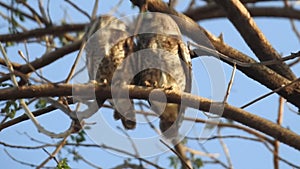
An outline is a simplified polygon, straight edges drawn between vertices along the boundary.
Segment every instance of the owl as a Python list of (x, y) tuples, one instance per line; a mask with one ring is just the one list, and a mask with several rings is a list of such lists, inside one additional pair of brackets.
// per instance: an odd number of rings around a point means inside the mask
[[(128, 28), (125, 23), (119, 20), (112, 16), (106, 15), (102, 15), (90, 26), (90, 30), (86, 32), (88, 32), (88, 38), (85, 50), (86, 52), (86, 63), (88, 71), (89, 79), (94, 82), (104, 85), (109, 85), (107, 86), (116, 85), (126, 85), (126, 81), (118, 80), (118, 77), (114, 78), (116, 80), (112, 81), (114, 76), (123, 76), (118, 73), (116, 71), (123, 61), (128, 55), (134, 51), (134, 44), (132, 39), (127, 31)], [(127, 100), (121, 99), (116, 99), (115, 103), (111, 100), (108, 101), (115, 107), (115, 104), (120, 104), (122, 108), (122, 113), (115, 108), (114, 117), (116, 120), (121, 119), (123, 126), (127, 129), (131, 129), (135, 128), (136, 124), (135, 114), (133, 108), (133, 104), (127, 104)], [(102, 106), (105, 100), (100, 99), (96, 99), (99, 106)], [(127, 72), (121, 72), (124, 74)]]
[[(136, 85), (157, 88), (162, 88), (168, 90), (173, 90), (183, 92), (191, 92), (191, 59), (189, 51), (182, 39), (180, 31), (175, 21), (168, 15), (157, 13), (144, 14), (140, 27), (136, 41), (139, 55), (138, 59), (135, 59), (136, 70), (137, 74), (134, 78), (134, 84)], [(162, 133), (166, 138), (174, 138), (178, 136), (178, 131), (182, 121), (185, 109), (184, 107), (174, 103), (164, 103), (156, 101), (150, 101), (150, 104), (153, 111), (158, 114), (160, 119), (159, 126)]]

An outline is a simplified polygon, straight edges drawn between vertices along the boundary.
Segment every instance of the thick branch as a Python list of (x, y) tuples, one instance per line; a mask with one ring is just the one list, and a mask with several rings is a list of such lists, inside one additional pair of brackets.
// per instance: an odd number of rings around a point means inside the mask
[[(32, 21), (36, 21), (35, 17), (23, 12), (24, 11), (21, 11), (18, 9), (12, 7), (0, 1), (0, 6), (1, 6), (7, 9), (20, 14), (23, 16), (25, 16), (27, 18), (31, 19)], [(39, 18), (38, 19), (44, 23), (48, 23), (44, 20), (45, 19), (39, 16), (35, 16)]]
[(15, 34), (8, 34), (0, 35), (0, 42), (8, 42), (12, 41), (15, 42), (19, 42), (24, 40), (28, 40), (27, 41), (32, 38), (38, 38), (47, 35), (59, 36), (65, 33), (70, 32), (74, 32), (83, 31), (84, 27), (85, 29), (86, 24), (69, 24), (71, 25), (66, 24), (68, 25), (54, 26), (50, 26), (52, 27), (34, 29), (29, 31)]
[[(49, 85), (29, 86), (25, 86), (18, 88), (12, 88), (4, 89), (0, 90), (0, 100), (18, 99), (22, 98), (45, 97), (65, 96), (84, 97), (88, 99), (92, 99), (91, 96), (96, 92), (98, 97), (100, 97), (104, 99), (111, 98), (111, 88), (91, 85), (71, 85), (67, 84), (63, 85), (56, 85), (56, 86), (48, 84)], [(224, 105), (224, 111), (222, 117), (228, 118), (241, 123), (264, 133), (296, 149), (300, 150), (300, 136), (293, 132), (274, 123), (270, 121), (248, 112), (242, 109), (232, 106), (228, 105)], [(190, 107), (204, 111), (209, 112), (214, 105), (221, 105), (216, 103), (211, 100), (204, 98), (185, 93), (181, 93), (175, 92), (171, 90), (160, 90), (160, 92), (153, 92), (153, 88), (143, 88), (134, 86), (130, 86), (127, 88), (119, 88), (120, 92), (129, 91), (129, 97), (132, 99), (143, 99), (147, 100), (150, 93), (154, 96), (156, 93), (164, 92), (168, 101), (174, 103), (179, 103), (183, 100), (186, 105)], [(162, 100), (158, 100), (162, 97), (156, 97), (157, 101), (164, 101)]]
[[(37, 70), (43, 67), (48, 65), (57, 60), (68, 54), (73, 52), (79, 49), (82, 43), (82, 40), (81, 40), (65, 46), (51, 52), (45, 54), (39, 58), (31, 62), (29, 63), (31, 64), (16, 65), (14, 65), (18, 67), (14, 67), (14, 69), (24, 74), (25, 74), (29, 73), (33, 71), (30, 66), (30, 65), (33, 66), (34, 69)], [(10, 76), (8, 75), (0, 78), (0, 83), (4, 81), (9, 79)]]
[[(0, 131), (6, 128), (14, 125), (21, 122), (29, 119), (27, 115), (25, 114), (24, 114), (20, 116), (4, 123), (2, 124), (0, 124)], [(51, 111), (55, 110), (56, 108), (52, 106), (48, 106), (48, 107), (32, 112), (35, 117), (42, 115)]]
[[(300, 11), (296, 9), (283, 7), (264, 7), (248, 6), (250, 7), (246, 7), (250, 14), (254, 17), (277, 17), (282, 18), (295, 19), (300, 20)], [(194, 20), (197, 21), (201, 20), (217, 18), (226, 17), (226, 14), (219, 6), (215, 5), (208, 5), (210, 6), (206, 6), (200, 7), (186, 11), (185, 14), (190, 17)]]
[[(279, 60), (281, 57), (277, 52), (271, 45), (264, 35), (257, 26), (250, 14), (245, 7), (240, 1), (236, 0), (215, 0), (215, 2), (221, 5), (226, 12), (227, 16), (239, 32), (248, 45), (256, 55), (261, 61), (274, 60)], [(292, 71), (289, 69), (288, 65), (283, 62), (281, 64), (277, 64), (268, 66), (269, 67), (283, 76), (290, 80), (294, 80), (296, 78)]]
[[(250, 67), (244, 67), (238, 66), (237, 68), (249, 77), (255, 80), (272, 90), (279, 88), (283, 85), (287, 85), (287, 84), (291, 83), (291, 81), (283, 77), (272, 70), (266, 66), (257, 64)], [(214, 46), (219, 52), (239, 61), (246, 63), (252, 64), (257, 63), (255, 60), (235, 49), (226, 44), (216, 37), (210, 36), (210, 38), (211, 42)], [(294, 85), (287, 87), (277, 92), (280, 95), (285, 98), (289, 102), (296, 106), (300, 111), (300, 84), (299, 82)], [(226, 61), (229, 64), (233, 64)]]
[[(147, 0), (148, 5), (148, 9), (153, 12), (160, 12), (169, 14), (174, 15), (182, 19), (179, 20), (174, 18), (178, 24), (182, 33), (194, 40), (196, 42), (203, 45), (211, 46), (208, 42), (203, 43), (203, 40), (208, 38), (210, 42), (215, 48), (219, 52), (226, 55), (231, 58), (242, 62), (249, 63), (258, 63), (254, 59), (233, 48), (226, 44), (224, 42), (207, 31), (200, 26), (190, 18), (178, 12), (173, 9), (168, 7), (165, 3), (160, 0)], [(272, 90), (274, 90), (286, 84), (290, 83), (290, 81), (263, 65), (256, 65), (258, 66), (244, 67), (238, 67), (238, 69), (254, 80), (258, 81), (258, 82)], [(300, 109), (300, 100), (299, 102), (300, 94), (300, 85), (299, 83), (293, 87), (286, 88), (283, 90), (281, 90), (277, 93), (296, 106)], [(206, 36), (200, 35), (195, 36), (195, 32), (199, 32), (200, 29)], [(131, 0), (134, 4), (139, 5), (137, 0)], [(184, 23), (181, 22), (184, 21)]]

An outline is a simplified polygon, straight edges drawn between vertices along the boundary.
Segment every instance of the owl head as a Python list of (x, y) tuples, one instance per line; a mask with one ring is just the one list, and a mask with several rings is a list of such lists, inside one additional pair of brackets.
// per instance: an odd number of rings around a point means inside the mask
[(139, 32), (140, 34), (144, 33), (163, 34), (168, 35), (181, 36), (181, 33), (177, 24), (173, 19), (173, 18), (168, 15), (161, 13), (144, 13), (146, 14), (141, 14), (142, 20)]

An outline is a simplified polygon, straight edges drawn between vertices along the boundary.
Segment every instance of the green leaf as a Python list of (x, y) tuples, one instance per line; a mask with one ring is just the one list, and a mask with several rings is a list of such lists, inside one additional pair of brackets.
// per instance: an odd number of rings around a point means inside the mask
[(203, 162), (201, 158), (198, 158), (194, 160), (194, 164), (195, 168), (199, 168), (203, 167)]
[(68, 162), (67, 158), (62, 159), (58, 164), (57, 163), (56, 169), (71, 169), (68, 164), (67, 162)]
[(170, 167), (174, 167), (174, 169), (177, 169), (178, 167), (179, 160), (178, 157), (174, 156), (169, 156), (171, 157), (168, 157), (170, 161)]
[(84, 130), (81, 130), (81, 131), (76, 134), (78, 135), (71, 135), (71, 137), (70, 137), (72, 141), (76, 142), (76, 144), (79, 144), (85, 141), (86, 139), (85, 138), (86, 132), (85, 134)]
[(18, 110), (18, 106), (15, 100), (11, 101), (7, 101), (4, 108), (1, 109), (1, 113), (5, 113), (7, 117), (8, 116), (10, 118), (14, 118), (17, 110)]
[(25, 21), (25, 17), (24, 16), (20, 14), (19, 17), (19, 18), (23, 23)]
[(39, 99), (37, 103), (35, 105), (36, 110), (37, 109), (41, 109), (46, 107), (47, 101), (43, 99)]

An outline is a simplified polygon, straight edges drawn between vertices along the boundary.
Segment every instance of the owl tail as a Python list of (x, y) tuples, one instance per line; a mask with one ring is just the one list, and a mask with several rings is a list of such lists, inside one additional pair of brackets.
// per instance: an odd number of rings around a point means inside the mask
[(134, 129), (136, 126), (136, 119), (133, 105), (133, 101), (131, 100), (130, 99), (131, 104), (125, 103), (125, 100), (123, 99), (118, 99), (117, 101), (119, 106), (121, 106), (122, 113), (119, 112), (114, 105), (114, 104), (111, 99), (110, 101), (109, 101), (112, 106), (115, 107), (114, 115), (114, 119), (117, 120), (121, 119), (123, 125), (125, 129)]
[(184, 113), (180, 112), (180, 107), (178, 104), (168, 103), (167, 103), (165, 108), (161, 115), (160, 116), (160, 129), (162, 133), (166, 138), (171, 139), (175, 138), (178, 136), (179, 130), (178, 132), (181, 123), (182, 121), (183, 114)]

